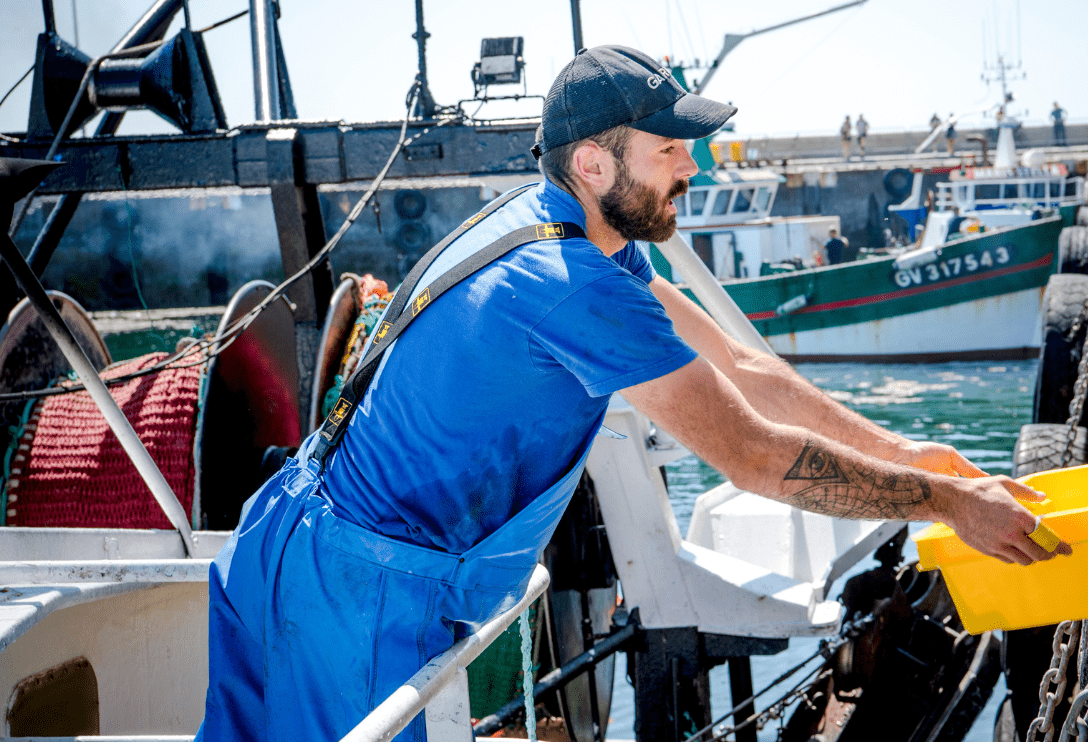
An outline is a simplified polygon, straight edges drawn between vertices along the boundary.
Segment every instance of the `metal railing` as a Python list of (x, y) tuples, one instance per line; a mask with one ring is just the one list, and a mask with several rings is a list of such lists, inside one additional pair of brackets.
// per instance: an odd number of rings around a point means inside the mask
[(391, 739), (421, 712), (425, 710), (428, 738), (448, 742), (468, 742), (474, 739), (470, 718), (466, 667), (477, 657), (544, 592), (550, 580), (547, 570), (538, 564), (531, 578), (526, 592), (518, 603), (486, 624), (480, 631), (461, 640), (448, 650), (433, 659), (375, 709), (357, 726), (343, 738), (340, 742), (384, 742)]

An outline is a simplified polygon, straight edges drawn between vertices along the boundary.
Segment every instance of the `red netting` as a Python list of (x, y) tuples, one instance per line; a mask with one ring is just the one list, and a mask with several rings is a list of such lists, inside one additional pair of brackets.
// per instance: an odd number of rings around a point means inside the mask
[[(171, 529), (171, 525), (88, 394), (84, 391), (50, 397), (35, 406), (13, 462), (8, 491), (8, 525), (16, 526), (108, 527)], [(202, 366), (194, 366), (135, 378), (110, 389), (187, 513), (191, 513), (195, 476), (193, 446)], [(103, 378), (113, 378), (153, 365), (167, 354), (156, 353), (119, 364), (103, 373)]]

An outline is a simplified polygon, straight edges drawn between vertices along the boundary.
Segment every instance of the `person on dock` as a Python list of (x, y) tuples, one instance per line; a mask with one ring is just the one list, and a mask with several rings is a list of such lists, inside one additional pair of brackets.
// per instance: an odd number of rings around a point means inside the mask
[(945, 133), (948, 155), (953, 157), (955, 150), (955, 144), (957, 135), (953, 118), (953, 114), (950, 115)]
[[(1037, 500), (1039, 495), (1006, 477), (988, 477), (947, 445), (903, 439), (835, 402), (780, 361), (732, 341), (697, 305), (655, 272), (635, 241), (664, 241), (676, 231), (676, 199), (698, 170), (684, 142), (714, 134), (737, 109), (687, 93), (664, 67), (637, 50), (609, 45), (581, 51), (560, 73), (547, 95), (533, 153), (539, 160), (544, 182), (505, 195), (465, 222), (409, 295), (414, 321), (389, 349), (356, 400), (349, 391), (320, 430), (245, 504), (239, 525), (209, 570), (209, 690), (199, 740), (338, 740), (426, 662), (518, 600), (577, 483), (613, 393), (618, 393), (744, 489), (822, 513), (859, 518), (945, 521), (973, 547), (1009, 562), (1028, 563), (1051, 556), (1029, 538), (1036, 519), (1014, 496)], [(432, 299), (429, 292), (454, 264), (516, 237), (518, 245)], [(418, 717), (397, 739), (425, 739), (424, 720)]]
[(857, 132), (858, 145), (859, 149), (859, 156), (863, 158), (865, 154), (866, 137), (868, 132), (869, 124), (865, 119), (863, 114), (859, 114), (855, 127)]
[(1060, 107), (1059, 103), (1055, 101), (1052, 110), (1049, 115), (1053, 120), (1053, 129), (1055, 146), (1068, 146), (1066, 136), (1065, 125), (1066, 111)]
[(842, 151), (844, 160), (849, 160), (851, 153), (851, 141), (852, 123), (848, 114), (840, 128), (840, 132), (842, 144)]

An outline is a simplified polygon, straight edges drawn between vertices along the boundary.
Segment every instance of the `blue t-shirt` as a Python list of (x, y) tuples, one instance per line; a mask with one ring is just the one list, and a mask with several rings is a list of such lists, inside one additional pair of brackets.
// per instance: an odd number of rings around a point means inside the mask
[[(339, 515), (395, 539), (462, 554), (499, 527), (561, 477), (597, 430), (597, 423), (615, 391), (670, 373), (692, 361), (697, 354), (675, 334), (671, 321), (647, 285), (654, 274), (645, 256), (632, 242), (610, 258), (586, 238), (534, 242), (516, 249), (436, 298), (391, 346), (326, 470), (325, 491)], [(534, 223), (567, 221), (585, 228), (585, 212), (571, 195), (547, 181), (512, 200), (453, 242), (419, 282), (419, 290), (451, 266), (512, 230)]]

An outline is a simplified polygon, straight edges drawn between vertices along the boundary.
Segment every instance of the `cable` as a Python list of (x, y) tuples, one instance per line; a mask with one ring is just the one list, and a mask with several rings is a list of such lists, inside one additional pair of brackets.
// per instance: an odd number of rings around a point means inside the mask
[[(189, 367), (207, 362), (227, 349), (256, 319), (264, 310), (283, 295), (287, 289), (325, 259), (360, 215), (379, 189), (396, 158), (405, 147), (431, 131), (459, 119), (455, 118), (446, 119), (433, 126), (426, 127), (411, 138), (406, 138), (407, 127), (421, 86), (417, 80), (410, 90), (407, 103), (408, 110), (401, 125), (398, 141), (385, 164), (368, 189), (355, 205), (338, 230), (304, 267), (285, 280), (251, 310), (234, 322), (219, 335), (199, 340), (147, 368), (107, 381), (107, 385), (115, 385), (131, 379), (168, 369)], [(29, 399), (79, 391), (84, 388), (79, 383), (67, 386), (0, 394), (0, 402)], [(182, 365), (178, 363), (199, 353), (199, 359)]]
[(0, 108), (3, 104), (14, 91), (30, 74), (35, 69), (33, 64), (9, 89), (0, 100)]

